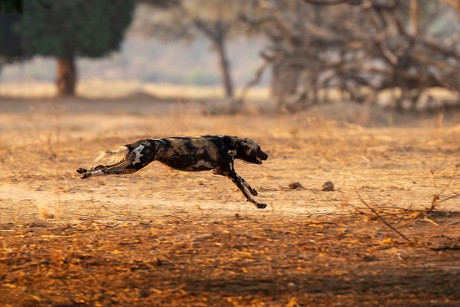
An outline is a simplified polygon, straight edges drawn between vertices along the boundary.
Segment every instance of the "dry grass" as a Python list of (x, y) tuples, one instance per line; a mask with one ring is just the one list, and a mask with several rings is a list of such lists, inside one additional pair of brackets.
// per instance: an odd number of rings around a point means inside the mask
[[(165, 99), (221, 99), (223, 96), (223, 91), (221, 87), (217, 86), (190, 86), (167, 84), (141, 83), (137, 81), (127, 81), (123, 80), (115, 81), (93, 80), (83, 80), (79, 82), (77, 89), (77, 94), (82, 97), (91, 98), (118, 98), (128, 96), (128, 95), (142, 93)], [(22, 82), (20, 83), (6, 83), (0, 84), (0, 95), (4, 96), (20, 98), (48, 98), (56, 96), (56, 89), (54, 84), (49, 82)], [(254, 88), (249, 91), (247, 98), (253, 100), (264, 100), (268, 99), (269, 93), (267, 88)], [(240, 90), (237, 90), (235, 95), (239, 96)]]
[[(458, 257), (460, 222), (457, 198), (449, 198), (459, 193), (458, 144), (460, 127), (446, 121), (426, 120), (411, 127), (366, 128), (312, 115), (319, 114), (319, 110), (293, 115), (267, 115), (207, 116), (186, 112), (177, 103), (169, 108), (159, 102), (156, 109), (146, 101), (120, 101), (115, 111), (107, 101), (16, 101), (0, 114), (0, 198), (0, 305), (149, 305), (214, 306), (379, 305), (460, 304)], [(187, 173), (174, 171), (155, 162), (137, 174), (80, 180), (74, 169), (90, 165), (98, 152), (145, 137), (199, 134), (221, 134), (242, 135), (255, 138), (271, 156), (262, 166), (237, 163), (236, 169), (259, 193), (258, 199), (270, 205), (266, 210), (258, 210), (246, 202), (229, 180), (207, 173)], [(413, 242), (409, 244), (383, 223), (363, 204), (362, 199), (376, 210), (379, 215)], [(334, 192), (321, 192), (322, 183), (331, 180), (335, 186)], [(435, 194), (446, 201), (437, 204), (433, 213), (429, 211)], [(289, 189), (291, 182), (300, 182), (305, 189)]]

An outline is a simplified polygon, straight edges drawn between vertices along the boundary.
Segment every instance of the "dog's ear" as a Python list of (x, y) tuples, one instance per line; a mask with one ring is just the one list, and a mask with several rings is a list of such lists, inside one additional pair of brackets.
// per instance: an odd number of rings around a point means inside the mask
[(252, 142), (250, 142), (250, 140), (246, 138), (242, 139), (238, 139), (237, 143), (236, 141), (236, 146), (237, 150), (242, 150), (240, 151), (246, 152), (250, 151), (250, 150), (252, 146)]

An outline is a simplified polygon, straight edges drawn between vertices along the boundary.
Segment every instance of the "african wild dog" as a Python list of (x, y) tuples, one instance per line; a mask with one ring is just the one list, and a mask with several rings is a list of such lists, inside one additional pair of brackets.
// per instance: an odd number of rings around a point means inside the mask
[(150, 163), (156, 160), (173, 168), (184, 171), (198, 171), (213, 170), (214, 174), (225, 176), (231, 179), (248, 200), (261, 209), (265, 208), (266, 204), (259, 203), (250, 197), (259, 195), (242, 177), (237, 174), (234, 168), (234, 159), (240, 159), (250, 163), (260, 164), (269, 157), (257, 143), (250, 139), (231, 136), (203, 136), (201, 137), (174, 137), (159, 139), (145, 139), (123, 146), (116, 150), (106, 152), (97, 157), (95, 161), (106, 161), (109, 165), (99, 165), (89, 169), (80, 168), (76, 171), (82, 175), (82, 179), (95, 176), (114, 174), (127, 174), (136, 172)]

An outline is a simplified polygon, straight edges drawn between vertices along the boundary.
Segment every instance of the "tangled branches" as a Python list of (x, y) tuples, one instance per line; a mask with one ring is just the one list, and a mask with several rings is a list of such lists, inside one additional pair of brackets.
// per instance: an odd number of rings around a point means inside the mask
[(460, 67), (460, 57), (458, 41), (458, 32), (452, 24), (458, 23), (458, 14), (452, 7), (439, 2), (393, 1), (305, 1), (267, 1), (257, 3), (263, 10), (263, 18), (256, 19), (245, 16), (245, 20), (262, 26), (271, 43), (262, 53), (264, 60), (271, 65), (273, 74), (272, 93), (279, 107), (293, 111), (314, 104), (336, 99), (366, 103), (382, 103), (383, 93), (391, 93), (390, 105), (398, 110), (437, 107), (441, 104), (445, 107), (445, 101), (440, 102), (438, 97), (432, 94), (434, 88), (441, 88), (450, 93), (454, 99), (450, 106), (459, 107), (460, 81), (457, 73)]

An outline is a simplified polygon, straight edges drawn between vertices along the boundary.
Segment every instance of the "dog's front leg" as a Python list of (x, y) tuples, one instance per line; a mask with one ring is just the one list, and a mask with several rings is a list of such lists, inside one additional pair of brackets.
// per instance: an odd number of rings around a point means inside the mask
[(258, 209), (262, 209), (266, 208), (267, 205), (256, 201), (253, 199), (246, 189), (247, 186), (252, 195), (257, 195), (257, 192), (249, 186), (245, 180), (234, 171), (230, 171), (227, 175), (227, 177), (231, 179), (232, 181), (239, 189), (241, 191), (248, 201), (256, 205)]
[[(238, 177), (238, 179), (244, 186), (244, 187), (248, 189), (250, 193), (254, 196), (258, 196), (258, 192), (247, 183), (247, 181), (240, 176), (235, 172), (236, 177)], [(230, 178), (228, 174), (230, 173), (227, 171), (225, 171), (219, 168), (217, 168), (213, 170), (213, 173), (216, 175), (220, 175), (225, 176)]]

